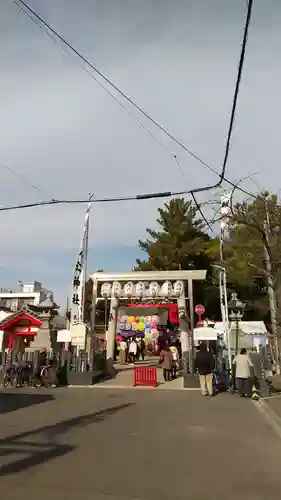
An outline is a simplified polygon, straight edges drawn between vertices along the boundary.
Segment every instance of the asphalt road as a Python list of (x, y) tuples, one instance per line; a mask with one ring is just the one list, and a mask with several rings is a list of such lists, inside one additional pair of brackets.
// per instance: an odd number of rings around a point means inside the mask
[(26, 394), (4, 390), (0, 392), (0, 493), (3, 500), (22, 499), (89, 500), (236, 500), (279, 500), (281, 496), (281, 440), (251, 401), (226, 394), (212, 399), (202, 397), (198, 392), (174, 391), (88, 389), (59, 389), (51, 391), (34, 390)]

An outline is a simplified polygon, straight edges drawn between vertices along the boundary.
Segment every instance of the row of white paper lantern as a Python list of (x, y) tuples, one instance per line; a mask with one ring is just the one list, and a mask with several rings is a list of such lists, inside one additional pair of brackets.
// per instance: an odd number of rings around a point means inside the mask
[(141, 298), (146, 297), (167, 297), (174, 296), (179, 297), (183, 295), (184, 291), (184, 285), (183, 281), (176, 281), (173, 286), (170, 281), (165, 281), (161, 287), (158, 282), (155, 281), (150, 283), (147, 290), (145, 282), (137, 282), (135, 285), (133, 282), (129, 282), (125, 283), (124, 288), (120, 282), (116, 281), (112, 283), (107, 282), (102, 285), (101, 290), (101, 296), (104, 298), (108, 298), (112, 297), (117, 298), (123, 296), (127, 298), (133, 297), (137, 297)]

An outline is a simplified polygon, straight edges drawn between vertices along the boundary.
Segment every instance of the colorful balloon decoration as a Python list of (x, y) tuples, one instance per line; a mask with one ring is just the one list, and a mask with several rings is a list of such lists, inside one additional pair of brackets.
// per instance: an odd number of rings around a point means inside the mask
[(139, 322), (137, 328), (138, 331), (144, 331), (145, 329), (145, 324), (143, 322)]

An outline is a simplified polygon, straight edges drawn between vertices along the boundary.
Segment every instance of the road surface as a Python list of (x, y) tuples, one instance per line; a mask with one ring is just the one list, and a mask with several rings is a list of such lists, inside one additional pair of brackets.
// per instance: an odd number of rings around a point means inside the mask
[(211, 399), (202, 397), (197, 391), (157, 391), (141, 389), (127, 390), (69, 388), (50, 391), (34, 390), (24, 394), (16, 391), (0, 391), (0, 422), (1, 434), (0, 445), (0, 491), (2, 499), (79, 500), (165, 500), (276, 500), (281, 498), (281, 439), (251, 401), (227, 394)]

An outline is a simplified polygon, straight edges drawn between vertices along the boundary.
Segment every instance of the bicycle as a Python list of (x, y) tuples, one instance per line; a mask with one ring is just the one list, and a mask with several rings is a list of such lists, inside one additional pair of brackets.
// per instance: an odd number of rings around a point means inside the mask
[(10, 386), (12, 387), (16, 387), (17, 385), (17, 372), (18, 368), (16, 367), (10, 367), (5, 370), (5, 371), (3, 383), (3, 387), (6, 388)]

